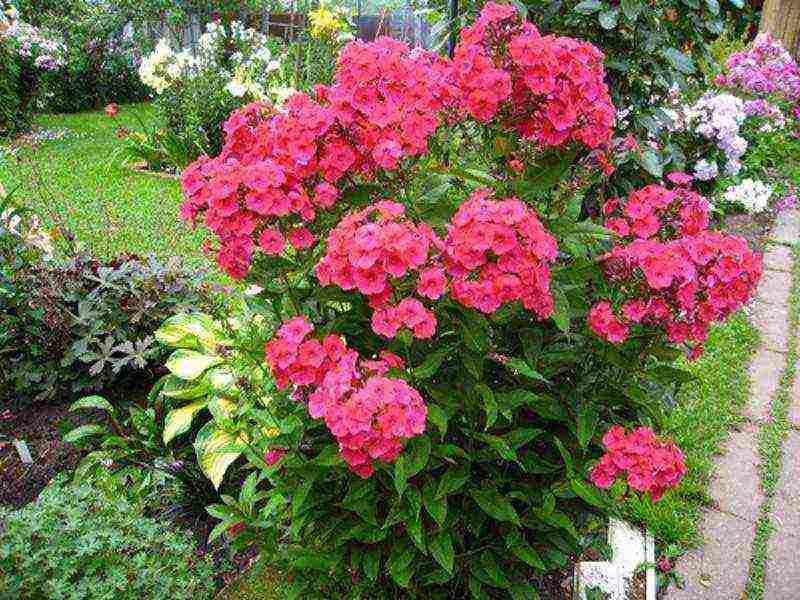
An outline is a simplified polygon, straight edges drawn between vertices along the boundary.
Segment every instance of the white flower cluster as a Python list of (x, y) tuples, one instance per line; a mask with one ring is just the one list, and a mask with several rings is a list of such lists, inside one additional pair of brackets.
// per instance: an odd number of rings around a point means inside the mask
[(212, 75), (226, 79), (225, 89), (234, 97), (248, 97), (254, 100), (278, 100), (285, 94), (275, 77), (281, 66), (280, 61), (275, 59), (269, 49), (267, 38), (256, 30), (244, 27), (239, 21), (233, 21), (227, 33), (224, 26), (216, 22), (209, 23), (198, 42), (195, 55), (188, 48), (177, 52), (173, 51), (168, 42), (162, 39), (152, 53), (143, 59), (139, 71), (140, 79), (159, 95), (172, 85), (194, 77)]
[(726, 158), (725, 172), (730, 175), (737, 175), (742, 165), (740, 159), (748, 148), (748, 141), (740, 135), (740, 129), (747, 117), (744, 101), (737, 97), (726, 93), (717, 94), (709, 93), (699, 99), (696, 103), (685, 110), (684, 116), (687, 127), (702, 136), (714, 141), (724, 153)]
[(758, 213), (764, 211), (768, 206), (769, 200), (772, 195), (773, 191), (772, 187), (759, 180), (749, 178), (736, 185), (731, 186), (724, 192), (724, 198), (727, 202), (743, 206), (748, 213)]

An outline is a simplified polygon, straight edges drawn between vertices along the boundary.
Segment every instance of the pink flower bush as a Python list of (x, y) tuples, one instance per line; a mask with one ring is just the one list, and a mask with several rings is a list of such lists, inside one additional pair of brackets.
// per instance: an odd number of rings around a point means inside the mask
[(544, 228), (534, 210), (519, 200), (512, 198), (498, 201), (491, 199), (491, 192), (485, 189), (474, 192), (467, 201), (461, 204), (450, 225), (444, 248), (445, 261), (448, 273), (452, 279), (452, 297), (465, 306), (491, 314), (505, 304), (520, 300), (526, 309), (534, 311), (541, 320), (549, 317), (553, 310), (553, 300), (550, 290), (550, 273), (548, 265), (557, 258), (557, 242)]
[(654, 502), (659, 500), (667, 489), (676, 487), (686, 472), (683, 454), (674, 443), (659, 441), (649, 427), (639, 427), (629, 433), (618, 424), (609, 429), (603, 437), (603, 442), (606, 452), (591, 472), (591, 480), (597, 486), (604, 489), (610, 488), (618, 477), (624, 474), (628, 485), (633, 489), (640, 492), (648, 492)]
[(182, 173), (182, 187), (186, 200), (180, 212), (185, 220), (204, 223), (218, 238), (217, 262), (232, 277), (239, 280), (247, 275), (255, 253), (280, 254), (289, 242), (297, 251), (309, 251), (316, 242), (314, 224), (320, 211), (332, 211), (340, 198), (344, 181), (368, 181), (399, 169), (402, 162), (423, 155), (440, 127), (471, 117), (482, 123), (497, 118), (501, 124), (542, 146), (557, 146), (575, 142), (594, 148), (610, 140), (615, 116), (605, 83), (602, 55), (593, 45), (568, 38), (540, 35), (532, 24), (522, 22), (513, 7), (488, 3), (474, 27), (466, 28), (453, 61), (385, 37), (370, 43), (354, 41), (343, 50), (332, 86), (318, 86), (314, 98), (298, 92), (280, 110), (259, 102), (235, 111), (225, 123), (226, 142), (219, 157), (202, 157)]
[(609, 301), (601, 301), (592, 308), (589, 315), (589, 326), (599, 336), (612, 343), (621, 343), (628, 339), (633, 326), (662, 329), (671, 343), (686, 344), (690, 356), (695, 357), (700, 354), (711, 324), (732, 314), (752, 297), (763, 270), (761, 256), (751, 251), (743, 238), (708, 230), (708, 203), (698, 195), (683, 188), (668, 190), (660, 186), (649, 186), (630, 194), (625, 204), (613, 199), (603, 209), (610, 217), (605, 224), (624, 239), (602, 259), (606, 278), (628, 292), (626, 300), (616, 310)]
[[(419, 393), (402, 380), (386, 377), (391, 368), (403, 369), (403, 360), (386, 350), (375, 360), (362, 360), (356, 351), (348, 348), (341, 336), (329, 335), (320, 341), (309, 337), (315, 329), (305, 317), (295, 317), (283, 324), (274, 338), (267, 343), (266, 355), (279, 388), (285, 388), (291, 383), (308, 391), (308, 410), (311, 418), (322, 418), (338, 442), (341, 454), (351, 470), (365, 478), (371, 476), (374, 471), (373, 460), (393, 462), (403, 449), (402, 441), (424, 433), (427, 415), (427, 408)], [(281, 450), (272, 450), (265, 458), (272, 466), (284, 456)]]
[(750, 49), (733, 53), (729, 58), (726, 65), (727, 75), (720, 77), (717, 83), (724, 86), (736, 88), (754, 95), (780, 94), (790, 101), (800, 100), (800, 71), (796, 62), (778, 40), (774, 38), (768, 33), (760, 33)]
[(558, 146), (574, 140), (593, 149), (610, 140), (616, 112), (604, 80), (603, 55), (594, 45), (571, 38), (542, 35), (532, 23), (522, 21), (513, 6), (487, 3), (473, 26), (464, 29), (453, 60), (461, 96), (461, 105), (476, 120), (484, 123), (496, 119), (504, 126), (515, 130), (525, 138), (534, 140), (544, 146)]

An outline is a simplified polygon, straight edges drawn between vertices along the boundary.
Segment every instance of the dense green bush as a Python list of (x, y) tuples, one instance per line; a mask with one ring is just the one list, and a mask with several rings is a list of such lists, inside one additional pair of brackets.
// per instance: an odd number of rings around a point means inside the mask
[(188, 535), (170, 530), (163, 524), (140, 515), (125, 501), (117, 499), (112, 501), (90, 486), (70, 487), (57, 480), (45, 489), (36, 501), (17, 511), (0, 510), (3, 526), (0, 530), (0, 597), (23, 600), (64, 599), (68, 598), (99, 600), (184, 599), (201, 600), (213, 597), (215, 569), (209, 557), (199, 557), (195, 552), (195, 545)]
[(21, 98), (19, 94), (20, 76), (19, 66), (12, 56), (10, 50), (0, 38), (0, 63), (4, 66), (0, 71), (0, 137), (13, 133), (21, 128), (24, 123), (28, 121), (30, 115), (24, 114)]
[(0, 351), (5, 366), (0, 374), (0, 397), (3, 401), (26, 402), (58, 399), (66, 402), (79, 392), (102, 390), (112, 382), (124, 389), (144, 389), (158, 377), (152, 368), (163, 359), (164, 353), (154, 342), (152, 334), (165, 317), (193, 306), (202, 305), (207, 295), (202, 291), (200, 278), (178, 266), (177, 259), (163, 265), (153, 258), (143, 259), (127, 255), (106, 262), (82, 254), (67, 260), (43, 260), (20, 235), (5, 228), (0, 231), (0, 250), (3, 260), (0, 266)]

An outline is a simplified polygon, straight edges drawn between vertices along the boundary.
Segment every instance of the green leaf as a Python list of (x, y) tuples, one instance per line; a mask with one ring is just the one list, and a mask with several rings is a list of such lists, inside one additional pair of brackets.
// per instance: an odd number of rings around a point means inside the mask
[(562, 332), (566, 333), (569, 331), (570, 323), (570, 306), (566, 294), (559, 288), (553, 288), (554, 310), (552, 316), (553, 320), (556, 325)]
[(487, 430), (493, 426), (497, 419), (498, 413), (498, 406), (493, 392), (486, 384), (480, 383), (475, 386), (475, 390), (480, 394), (483, 400), (483, 404), (486, 415), (486, 423), (485, 430)]
[(428, 411), (427, 416), (428, 420), (438, 428), (443, 437), (447, 433), (448, 423), (448, 419), (447, 415), (443, 409), (437, 405), (429, 402), (427, 406)]
[(741, 9), (744, 7), (744, 0), (730, 0), (733, 5), (738, 8)]
[(84, 397), (78, 400), (71, 405), (69, 410), (73, 411), (81, 409), (100, 409), (112, 414), (115, 412), (113, 406), (104, 398), (100, 396), (95, 395)]
[(591, 440), (598, 422), (599, 415), (595, 407), (587, 403), (583, 403), (578, 406), (577, 417), (577, 435), (580, 446), (586, 448)]
[(463, 463), (463, 464), (451, 466), (445, 473), (440, 480), (436, 496), (437, 499), (445, 497), (460, 489), (466, 482), (469, 479), (470, 471), (469, 463)]
[(199, 379), (194, 381), (186, 381), (171, 374), (166, 376), (164, 383), (160, 393), (167, 397), (182, 400), (193, 400), (205, 396), (209, 393), (209, 383), (203, 379)]
[(74, 443), (84, 438), (96, 435), (106, 434), (108, 430), (103, 426), (95, 424), (87, 424), (78, 427), (65, 434), (62, 441), (69, 443)]
[(706, 0), (706, 3), (712, 15), (717, 16), (720, 12), (720, 8), (718, 0)]
[(422, 497), (423, 505), (429, 514), (440, 527), (443, 525), (447, 515), (447, 501), (446, 497), (437, 498), (437, 487), (435, 482), (432, 478), (428, 478), (425, 483), (422, 493)]
[(505, 541), (508, 548), (521, 560), (527, 564), (541, 571), (545, 571), (546, 567), (540, 556), (536, 551), (525, 539), (519, 530), (511, 530), (505, 537)]
[(433, 557), (439, 565), (449, 573), (453, 574), (454, 560), (454, 552), (451, 534), (448, 530), (442, 530), (429, 539), (428, 547)]
[(207, 405), (206, 399), (170, 411), (165, 418), (163, 436), (164, 445), (166, 445), (177, 436), (182, 434), (189, 430), (195, 415)]
[(375, 547), (365, 552), (363, 559), (364, 574), (369, 580), (374, 581), (377, 579), (380, 563), (381, 551), (380, 547)]
[(623, 12), (627, 18), (632, 22), (636, 21), (644, 8), (644, 3), (640, 0), (621, 0), (620, 4)]
[(218, 334), (213, 318), (208, 315), (200, 313), (176, 315), (167, 319), (155, 333), (156, 339), (163, 344), (175, 348), (189, 348), (196, 349), (201, 346), (211, 351), (224, 341)]
[(409, 544), (404, 539), (395, 543), (389, 556), (386, 565), (390, 575), (397, 584), (402, 587), (407, 587), (413, 573), (413, 560), (416, 553), (414, 546)]
[(670, 64), (675, 70), (685, 74), (693, 74), (696, 70), (692, 58), (686, 54), (675, 48), (670, 47), (661, 50), (661, 54)]
[(408, 475), (406, 474), (405, 465), (406, 460), (404, 455), (401, 454), (395, 462), (394, 471), (394, 485), (399, 497), (402, 497), (407, 485)]
[(483, 511), (496, 520), (501, 522), (506, 521), (512, 522), (519, 525), (520, 521), (516, 511), (508, 500), (496, 490), (491, 489), (487, 490), (473, 490), (469, 493)]
[(170, 356), (165, 365), (173, 374), (181, 379), (191, 381), (203, 374), (206, 370), (223, 362), (222, 358), (218, 356), (208, 355), (192, 350), (185, 350), (181, 349), (176, 351)]
[(663, 174), (663, 167), (657, 153), (651, 149), (647, 149), (637, 157), (638, 163), (649, 173), (656, 178), (661, 178)]
[(608, 30), (614, 29), (617, 25), (619, 12), (619, 8), (612, 8), (604, 11), (599, 14), (598, 20), (602, 28)]
[(425, 435), (421, 435), (413, 438), (407, 443), (403, 454), (405, 458), (405, 474), (406, 478), (412, 477), (421, 471), (428, 463), (431, 451), (431, 442), (429, 437)]
[(573, 8), (574, 12), (586, 15), (592, 14), (599, 11), (602, 7), (602, 3), (598, 0), (584, 0)]
[(422, 380), (429, 378), (437, 372), (443, 360), (447, 353), (446, 351), (437, 351), (439, 352), (434, 352), (428, 355), (421, 365), (414, 369), (414, 374), (417, 379)]
[(339, 466), (344, 464), (343, 460), (336, 444), (331, 444), (323, 448), (323, 449), (314, 460), (314, 463), (321, 466)]
[(540, 600), (540, 596), (537, 590), (530, 584), (520, 583), (514, 585), (508, 590), (512, 600)]
[(243, 442), (233, 434), (217, 428), (216, 421), (209, 421), (200, 429), (194, 442), (194, 446), (199, 466), (208, 479), (214, 484), (215, 488), (219, 488), (227, 468), (241, 455), (241, 451), (233, 451), (229, 448)]
[(574, 478), (570, 480), (571, 488), (575, 494), (591, 505), (597, 508), (605, 509), (609, 506), (602, 494), (598, 491), (596, 487), (580, 479)]
[(532, 379), (544, 382), (549, 383), (547, 379), (527, 364), (523, 359), (517, 358), (512, 358), (505, 362), (505, 366), (513, 373), (523, 375)]

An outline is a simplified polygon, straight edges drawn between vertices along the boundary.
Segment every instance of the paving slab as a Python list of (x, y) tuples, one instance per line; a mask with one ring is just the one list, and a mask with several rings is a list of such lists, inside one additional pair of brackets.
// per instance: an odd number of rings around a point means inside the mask
[(788, 352), (788, 322), (789, 318), (788, 307), (774, 304), (770, 304), (757, 300), (750, 305), (750, 312), (754, 326), (758, 329), (761, 335), (761, 347), (778, 352)]
[(792, 270), (793, 260), (792, 251), (788, 246), (776, 244), (770, 244), (767, 248), (763, 256), (763, 263), (766, 270), (786, 271), (789, 272)]
[(770, 237), (773, 240), (780, 243), (793, 244), (800, 241), (800, 211), (794, 210), (789, 211), (784, 211), (778, 214), (775, 226)]
[[(771, 402), (777, 391), (784, 366), (785, 358), (783, 354), (769, 350), (761, 347), (755, 354), (749, 366), (750, 396), (745, 412), (746, 417), (753, 421), (763, 422), (769, 419), (771, 414)], [(798, 406), (798, 416), (800, 419), (800, 406)]]
[(704, 546), (687, 554), (677, 561), (676, 570), (684, 579), (684, 589), (671, 588), (666, 594), (666, 600), (739, 600), (743, 598), (747, 582), (751, 548), (755, 535), (755, 524), (728, 514), (716, 511), (708, 511), (705, 516), (701, 532), (704, 540)]
[(758, 299), (763, 302), (769, 304), (783, 306), (788, 305), (792, 281), (790, 272), (765, 270), (759, 283), (757, 294)]
[(782, 469), (774, 499), (771, 518), (774, 526), (774, 531), (768, 542), (767, 566), (764, 598), (771, 600), (796, 600), (800, 595), (800, 432), (790, 431), (783, 445), (783, 454)]
[(758, 454), (757, 427), (751, 424), (745, 430), (732, 432), (728, 441), (725, 445), (725, 453), (717, 462), (717, 467), (709, 488), (709, 494), (716, 502), (719, 510), (752, 522), (758, 519), (760, 507), (763, 501), (763, 495), (760, 488), (760, 478), (758, 470), (759, 459)]

